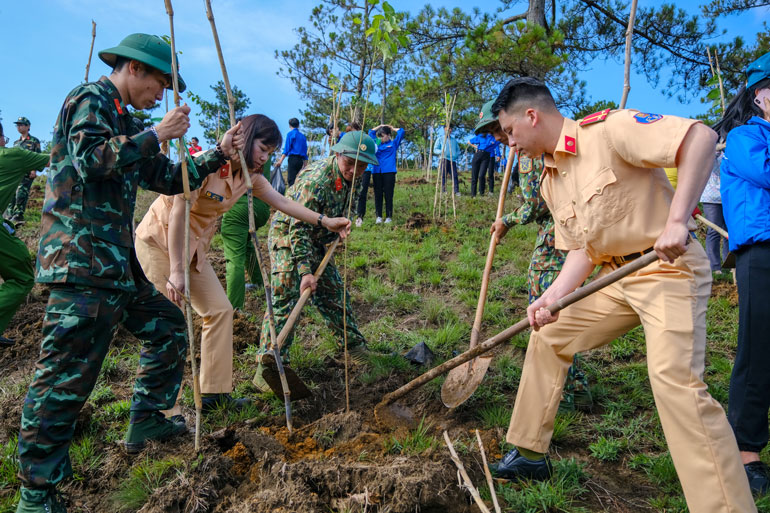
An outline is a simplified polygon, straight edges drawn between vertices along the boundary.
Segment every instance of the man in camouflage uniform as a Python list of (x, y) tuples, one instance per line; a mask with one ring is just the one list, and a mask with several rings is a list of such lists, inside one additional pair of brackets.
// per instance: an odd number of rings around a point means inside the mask
[[(540, 192), (539, 182), (543, 169), (543, 158), (533, 159), (520, 155), (518, 168), (519, 172), (518, 182), (521, 188), (523, 202), (519, 208), (495, 221), (491, 228), (491, 233), (496, 233), (498, 243), (513, 225), (523, 225), (533, 222), (538, 223), (538, 234), (528, 270), (528, 298), (530, 304), (541, 296), (559, 274), (566, 258), (566, 252), (555, 249), (553, 218)], [(579, 369), (578, 355), (574, 356), (573, 365), (569, 368), (559, 408), (562, 413), (574, 411), (576, 407), (588, 408), (592, 407), (592, 399), (585, 374)], [(480, 117), (475, 129), (477, 133), (485, 131), (492, 133), (498, 141), (507, 146), (507, 137), (502, 132), (496, 117), (491, 114), (492, 100), (483, 106)]]
[[(180, 310), (148, 283), (136, 258), (133, 240), (133, 217), (138, 186), (165, 194), (182, 193), (181, 167), (160, 153), (160, 143), (183, 135), (189, 127), (188, 105), (172, 109), (157, 126), (140, 131), (126, 106), (147, 110), (162, 98), (164, 89), (170, 87), (171, 54), (169, 45), (158, 37), (135, 33), (125, 38), (119, 46), (98, 53), (102, 60), (114, 68), (110, 77), (76, 87), (66, 98), (54, 128), (51, 165), (41, 223), (41, 237), (37, 261), (37, 281), (51, 288), (42, 330), (41, 352), (23, 409), (18, 445), (22, 489), (17, 513), (66, 511), (54, 492), (57, 484), (72, 473), (68, 450), (78, 414), (94, 386), (118, 322), (143, 342), (131, 405), (126, 447), (131, 452), (141, 450), (147, 439), (163, 440), (186, 432), (185, 424), (164, 419), (160, 411), (173, 407), (180, 386), (187, 344), (184, 318)], [(191, 187), (197, 187), (206, 176), (220, 167), (244, 142), (238, 126), (226, 134), (221, 146), (195, 158), (198, 176), (190, 175)]]
[[(23, 222), (31, 185), (36, 176), (36, 172), (44, 168), (40, 168), (36, 170), (32, 170), (24, 177), (16, 190), (15, 196), (5, 211), (5, 216), (15, 223)], [(40, 153), (41, 149), (40, 141), (35, 137), (29, 134), (30, 122), (28, 118), (24, 117), (20, 117), (14, 122), (20, 134), (20, 138), (14, 142), (14, 147), (19, 147), (33, 152)]]
[[(276, 334), (280, 333), (302, 292), (309, 287), (315, 292), (313, 300), (328, 325), (336, 333), (340, 347), (344, 341), (343, 314), (343, 300), (346, 305), (348, 342), (351, 358), (360, 361), (365, 353), (365, 339), (359, 330), (353, 314), (349, 296), (346, 292), (337, 268), (331, 261), (317, 281), (313, 275), (326, 253), (326, 247), (338, 236), (322, 227), (320, 221), (314, 226), (294, 219), (277, 211), (272, 220), (268, 241), (271, 260), (271, 282)], [(332, 149), (334, 156), (309, 164), (286, 193), (294, 200), (310, 209), (329, 217), (346, 217), (353, 176), (360, 177), (368, 164), (378, 165), (374, 140), (359, 131), (346, 133)], [(262, 343), (261, 354), (271, 351), (268, 315), (267, 311), (263, 320), (261, 337)], [(285, 360), (293, 339), (293, 334), (289, 334), (281, 349)], [(261, 389), (266, 389), (266, 383), (261, 383), (261, 363), (255, 382)], [(356, 181), (356, 190), (353, 197), (358, 197), (360, 183)]]

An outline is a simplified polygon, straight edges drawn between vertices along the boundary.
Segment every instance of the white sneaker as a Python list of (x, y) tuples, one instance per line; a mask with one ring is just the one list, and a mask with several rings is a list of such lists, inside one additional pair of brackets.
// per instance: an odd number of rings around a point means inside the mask
[(362, 226), (363, 222), (362, 218), (358, 217), (355, 222), (356, 227), (358, 227)]
[(389, 217), (385, 219), (384, 223), (387, 224), (392, 223), (392, 219)]
[(383, 221), (381, 217), (377, 217), (375, 223), (376, 224), (381, 224)]

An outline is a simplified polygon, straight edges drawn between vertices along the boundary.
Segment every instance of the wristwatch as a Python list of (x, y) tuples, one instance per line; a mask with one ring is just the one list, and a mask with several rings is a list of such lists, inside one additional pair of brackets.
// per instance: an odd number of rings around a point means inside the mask
[(322, 220), (325, 216), (324, 214), (320, 214), (317, 221), (317, 225), (320, 227), (322, 227)]

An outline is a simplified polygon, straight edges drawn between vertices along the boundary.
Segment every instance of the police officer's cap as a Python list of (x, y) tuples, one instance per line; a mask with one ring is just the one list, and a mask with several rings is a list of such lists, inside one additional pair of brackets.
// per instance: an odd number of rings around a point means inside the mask
[(492, 124), (498, 121), (498, 117), (492, 114), (492, 106), (494, 103), (494, 99), (484, 104), (479, 114), (479, 118), (474, 129), (475, 134), (479, 134), (489, 132)]
[(375, 143), (372, 138), (360, 131), (347, 132), (340, 140), (340, 141), (331, 148), (332, 152), (340, 153), (348, 157), (368, 163), (368, 164), (379, 165), (378, 159), (375, 154), (376, 150)]
[[(139, 61), (158, 70), (167, 75), (171, 76), (172, 66), (171, 46), (158, 36), (139, 33), (128, 35), (118, 46), (100, 51), (98, 55), (102, 61), (114, 68), (118, 56)], [(179, 93), (183, 92), (186, 88), (186, 84), (179, 74)], [(171, 84), (168, 89), (172, 88)]]
[(770, 78), (770, 51), (748, 65), (746, 72), (748, 77), (746, 89), (753, 90), (753, 87), (764, 79)]
[(31, 125), (29, 119), (23, 116), (20, 116), (14, 123), (14, 124), (19, 125), (27, 125), (27, 126)]

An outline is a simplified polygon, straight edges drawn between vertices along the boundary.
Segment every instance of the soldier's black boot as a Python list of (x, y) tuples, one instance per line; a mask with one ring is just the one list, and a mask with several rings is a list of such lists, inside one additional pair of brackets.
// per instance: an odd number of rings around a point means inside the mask
[(235, 410), (240, 410), (250, 405), (251, 404), (251, 400), (247, 398), (234, 399), (230, 394), (220, 393), (218, 394), (203, 394), (202, 399), (202, 412), (207, 413), (219, 409), (225, 408)]
[(545, 480), (550, 478), (552, 474), (552, 469), (549, 458), (546, 456), (539, 460), (530, 460), (519, 453), (518, 449), (514, 448), (504, 456), (502, 460), (489, 466), (494, 477), (513, 481), (524, 480)]
[(745, 464), (744, 466), (749, 482), (752, 493), (757, 494), (764, 494), (770, 491), (770, 468), (764, 463), (760, 461)]
[(140, 452), (145, 446), (147, 440), (165, 441), (188, 432), (187, 428), (184, 422), (179, 423), (166, 418), (159, 412), (155, 412), (141, 422), (130, 422), (128, 430), (126, 434), (125, 445), (126, 451), (130, 454), (134, 454)]

